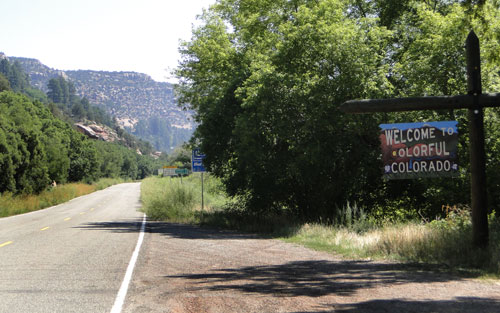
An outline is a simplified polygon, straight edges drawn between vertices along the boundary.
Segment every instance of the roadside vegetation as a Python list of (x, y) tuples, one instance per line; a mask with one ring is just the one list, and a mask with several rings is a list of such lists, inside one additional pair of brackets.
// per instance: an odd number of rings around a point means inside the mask
[(125, 182), (125, 180), (120, 178), (113, 179), (109, 178), (103, 178), (92, 184), (78, 183), (70, 183), (48, 188), (38, 194), (32, 194), (16, 195), (10, 192), (5, 192), (0, 195), (0, 217), (5, 217), (35, 211), (66, 202), (74, 198), (88, 194), (98, 190), (104, 189), (112, 185), (113, 185)]
[(478, 250), (473, 247), (472, 242), (470, 212), (467, 207), (457, 207), (443, 206), (445, 217), (429, 221), (415, 219), (411, 220), (402, 220), (381, 219), (368, 214), (355, 204), (347, 204), (341, 208), (332, 208), (331, 219), (319, 219), (315, 222), (306, 222), (291, 217), (292, 215), (281, 212), (254, 214), (244, 209), (241, 199), (228, 198), (219, 179), (205, 173), (205, 208), (201, 211), (201, 180), (198, 174), (183, 178), (168, 178), (152, 177), (144, 180), (141, 189), (141, 198), (144, 211), (150, 219), (178, 223), (184, 223), (256, 233), (266, 237), (277, 238), (288, 242), (300, 244), (313, 249), (338, 254), (346, 258), (381, 259), (424, 265), (436, 266), (442, 269), (463, 273), (468, 275), (499, 278), (500, 274), (500, 219), (493, 213), (489, 216), (491, 244), (489, 250)]
[[(199, 125), (191, 141), (206, 154), (204, 165), (222, 184), (233, 204), (197, 216), (197, 223), (250, 231), (259, 231), (318, 249), (339, 252), (353, 257), (382, 258), (437, 264), (453, 268), (475, 268), (490, 273), (499, 273), (498, 219), (495, 212), (500, 212), (500, 109), (485, 108), (486, 160), (490, 245), (483, 250), (474, 250), (471, 243), (469, 146), (467, 110), (446, 110), (352, 115), (342, 113), (338, 107), (346, 101), (356, 99), (375, 99), (468, 94), (464, 41), (472, 29), (480, 39), (483, 93), (500, 91), (500, 60), (498, 56), (500, 20), (499, 1), (432, 0), (428, 1), (346, 0), (253, 1), (244, 5), (239, 1), (219, 0), (200, 16), (200, 22), (193, 30), (190, 40), (182, 43), (180, 50), (182, 58), (176, 71), (179, 82), (177, 89), (180, 106), (195, 112), (194, 118)], [(458, 144), (459, 174), (453, 178), (382, 180), (379, 124), (439, 121), (458, 121)]]
[(303, 224), (282, 236), (285, 241), (302, 244), (308, 247), (319, 250), (338, 253), (351, 258), (385, 259), (427, 265), (435, 265), (440, 268), (455, 271), (463, 271), (469, 274), (493, 275), (498, 278), (500, 274), (500, 220), (492, 213), (489, 218), (491, 243), (489, 249), (485, 250), (474, 248), (472, 241), (472, 232), (470, 211), (462, 210), (458, 212), (452, 212), (445, 218), (433, 220), (432, 222), (412, 221), (396, 223), (375, 223), (371, 225), (361, 220), (353, 220), (352, 225), (329, 225), (318, 223), (309, 223)]
[(202, 222), (205, 214), (216, 212), (226, 205), (228, 199), (224, 192), (219, 180), (212, 176), (208, 175), (204, 175), (204, 206), (202, 210), (201, 202), (202, 198), (201, 181), (201, 174), (197, 173), (183, 178), (155, 177), (150, 177), (143, 180), (141, 187), (141, 198), (143, 210), (150, 219), (184, 223), (193, 223), (197, 224)]

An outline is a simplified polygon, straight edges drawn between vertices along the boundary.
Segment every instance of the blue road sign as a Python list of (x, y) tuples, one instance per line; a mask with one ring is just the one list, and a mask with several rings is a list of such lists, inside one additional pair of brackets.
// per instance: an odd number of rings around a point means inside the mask
[(205, 158), (205, 154), (202, 154), (199, 148), (194, 148), (192, 151), (192, 172), (206, 172), (206, 170), (203, 164), (203, 159)]

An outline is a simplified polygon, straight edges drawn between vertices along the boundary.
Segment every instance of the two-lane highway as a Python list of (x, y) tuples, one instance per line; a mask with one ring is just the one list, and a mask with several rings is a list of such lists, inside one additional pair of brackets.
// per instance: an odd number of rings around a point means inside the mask
[(117, 185), (48, 209), (17, 216), (0, 219), (0, 312), (110, 312), (139, 238), (143, 214), (138, 211), (140, 204), (140, 183)]

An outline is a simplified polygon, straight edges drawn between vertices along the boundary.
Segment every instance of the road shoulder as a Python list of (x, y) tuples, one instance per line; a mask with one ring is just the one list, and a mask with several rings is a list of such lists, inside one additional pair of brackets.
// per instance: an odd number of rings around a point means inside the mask
[(498, 312), (500, 308), (500, 285), (496, 283), (485, 283), (453, 276), (449, 274), (423, 271), (408, 271), (405, 265), (383, 262), (344, 260), (333, 255), (277, 240), (265, 239), (250, 235), (201, 228), (193, 226), (155, 222), (149, 222), (146, 231), (145, 243), (139, 259), (123, 312), (327, 312)]

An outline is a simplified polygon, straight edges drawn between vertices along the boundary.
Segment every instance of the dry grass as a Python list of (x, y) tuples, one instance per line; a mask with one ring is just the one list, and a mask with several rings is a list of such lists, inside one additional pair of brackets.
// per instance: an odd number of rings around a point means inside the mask
[(491, 221), (490, 234), (491, 238), (490, 249), (482, 250), (475, 249), (472, 244), (472, 237), (470, 223), (457, 223), (448, 219), (427, 224), (410, 223), (395, 225), (388, 225), (371, 230), (364, 233), (358, 233), (344, 227), (335, 227), (316, 224), (306, 224), (300, 227), (294, 232), (282, 238), (286, 241), (302, 244), (311, 248), (324, 251), (338, 253), (351, 258), (379, 258), (430, 264), (439, 264), (451, 268), (479, 269), (485, 273), (500, 275), (500, 257), (499, 244), (496, 240), (499, 236), (496, 221)]
[(66, 202), (74, 198), (88, 194), (115, 184), (123, 182), (121, 179), (103, 179), (91, 185), (80, 183), (72, 183), (61, 185), (46, 190), (37, 195), (15, 195), (7, 192), (0, 195), (0, 217), (3, 217), (21, 214), (38, 210)]
[(24, 195), (16, 196), (9, 193), (5, 193), (0, 196), (0, 216), (2, 217), (20, 214), (38, 210), (65, 202), (74, 198), (94, 192), (96, 190), (96, 186), (79, 183), (73, 183), (71, 184), (61, 185), (42, 192), (37, 195)]

